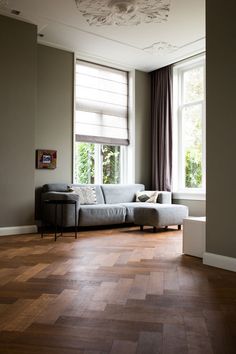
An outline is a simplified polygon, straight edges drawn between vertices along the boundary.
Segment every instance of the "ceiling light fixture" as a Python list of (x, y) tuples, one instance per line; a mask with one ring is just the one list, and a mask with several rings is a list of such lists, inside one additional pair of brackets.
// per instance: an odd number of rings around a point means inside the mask
[(75, 0), (76, 5), (89, 25), (101, 26), (106, 25), (115, 25), (120, 26), (137, 25), (143, 23), (150, 23), (154, 22), (159, 23), (167, 21), (170, 9), (170, 4), (171, 0), (98, 0)]

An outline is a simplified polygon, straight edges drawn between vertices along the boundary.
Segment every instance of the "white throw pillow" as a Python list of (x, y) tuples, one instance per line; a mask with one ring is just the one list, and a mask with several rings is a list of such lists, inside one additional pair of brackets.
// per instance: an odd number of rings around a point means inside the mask
[(152, 203), (156, 203), (157, 201), (158, 196), (158, 192), (156, 191), (141, 191), (136, 193), (136, 202), (141, 202)]
[(73, 192), (79, 195), (79, 201), (81, 205), (85, 205), (86, 204), (88, 205), (95, 204), (97, 203), (96, 198), (96, 192), (95, 187), (87, 186), (89, 187), (74, 187), (73, 185)]

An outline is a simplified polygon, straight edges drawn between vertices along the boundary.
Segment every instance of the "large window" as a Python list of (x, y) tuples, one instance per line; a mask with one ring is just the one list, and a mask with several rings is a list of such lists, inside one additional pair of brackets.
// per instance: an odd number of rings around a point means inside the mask
[(174, 157), (173, 190), (179, 192), (205, 192), (205, 65), (203, 56), (196, 58), (179, 64), (174, 67), (174, 86), (173, 90), (174, 98)]
[(76, 108), (74, 129), (75, 133), (74, 154), (74, 179), (75, 183), (124, 183), (124, 168), (126, 161), (126, 148), (129, 143), (128, 136), (128, 76), (126, 72), (106, 67), (81, 61), (77, 61), (76, 66)]

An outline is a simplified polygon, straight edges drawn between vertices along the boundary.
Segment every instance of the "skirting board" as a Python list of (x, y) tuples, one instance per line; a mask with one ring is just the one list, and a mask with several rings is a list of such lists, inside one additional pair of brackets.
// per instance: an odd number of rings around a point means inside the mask
[(0, 236), (14, 235), (23, 234), (36, 233), (38, 232), (37, 227), (36, 225), (25, 225), (27, 226), (23, 226), (5, 227), (0, 227)]
[(215, 267), (220, 268), (227, 270), (236, 272), (236, 258), (233, 258), (220, 255), (211, 253), (205, 252), (203, 256), (203, 264)]

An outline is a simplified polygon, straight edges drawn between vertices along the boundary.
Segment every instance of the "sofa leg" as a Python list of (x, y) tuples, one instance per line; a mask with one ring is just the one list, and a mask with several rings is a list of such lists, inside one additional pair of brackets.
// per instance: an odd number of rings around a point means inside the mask
[(178, 225), (178, 230), (181, 230), (181, 225)]
[(144, 226), (142, 225), (140, 225), (140, 231), (143, 231), (144, 230)]
[(153, 229), (153, 233), (156, 233), (157, 231), (157, 227), (154, 226)]

